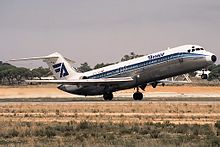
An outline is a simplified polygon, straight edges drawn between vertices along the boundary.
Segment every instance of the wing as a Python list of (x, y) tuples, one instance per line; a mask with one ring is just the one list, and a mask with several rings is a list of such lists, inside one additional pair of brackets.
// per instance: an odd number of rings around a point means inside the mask
[(110, 78), (94, 79), (84, 79), (68, 80), (26, 80), (26, 82), (31, 83), (51, 83), (62, 84), (79, 85), (91, 85), (108, 84), (117, 84), (125, 82), (130, 82), (134, 80), (130, 77), (122, 77), (120, 78)]
[(165, 80), (160, 80), (156, 82), (161, 83), (165, 83), (178, 84), (182, 84), (191, 83), (193, 82), (187, 81), (179, 81)]
[[(148, 83), (151, 85), (152, 85), (153, 88), (155, 88), (159, 85), (165, 86), (165, 84), (184, 84), (191, 83), (191, 81), (176, 81), (164, 79), (165, 80), (160, 80)], [(145, 87), (141, 88), (144, 89), (145, 89)]]

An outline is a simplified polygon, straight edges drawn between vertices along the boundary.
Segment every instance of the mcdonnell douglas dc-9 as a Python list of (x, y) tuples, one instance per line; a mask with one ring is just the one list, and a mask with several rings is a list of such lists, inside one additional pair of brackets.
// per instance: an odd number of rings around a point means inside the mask
[(151, 54), (130, 60), (111, 65), (98, 69), (82, 73), (77, 72), (71, 65), (72, 61), (64, 57), (58, 53), (54, 53), (47, 56), (25, 58), (17, 59), (13, 59), (9, 61), (13, 61), (37, 60), (41, 59), (46, 62), (50, 69), (53, 73), (56, 79), (57, 80), (27, 80), (27, 82), (51, 83), (55, 83), (59, 84), (58, 89), (62, 90), (69, 93), (74, 94), (87, 96), (98, 95), (103, 95), (104, 100), (113, 100), (113, 92), (126, 89), (132, 88), (136, 88), (136, 92), (132, 95), (134, 100), (143, 100), (143, 94), (137, 89), (141, 88), (143, 91), (147, 85), (152, 85), (154, 88), (165, 79), (171, 77), (202, 69), (208, 66), (213, 64), (217, 59), (216, 55), (207, 51), (203, 47), (196, 45), (184, 45), (178, 47), (172, 48), (159, 52)]

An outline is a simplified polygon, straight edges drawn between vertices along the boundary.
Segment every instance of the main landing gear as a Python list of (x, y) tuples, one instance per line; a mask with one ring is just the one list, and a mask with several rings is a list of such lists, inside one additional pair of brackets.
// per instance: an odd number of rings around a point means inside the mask
[(143, 99), (143, 95), (140, 91), (139, 93), (139, 87), (137, 87), (137, 93), (136, 91), (133, 95), (133, 99), (136, 100), (142, 100)]
[[(142, 100), (143, 99), (143, 95), (140, 91), (139, 93), (139, 87), (137, 87), (137, 91), (133, 94), (133, 99), (136, 100)], [(109, 93), (104, 93), (103, 96), (104, 100), (107, 101), (111, 101), (113, 99), (113, 95), (112, 92), (107, 92)]]
[(113, 96), (112, 92), (107, 93), (103, 94), (103, 97), (105, 101), (111, 101), (113, 98)]

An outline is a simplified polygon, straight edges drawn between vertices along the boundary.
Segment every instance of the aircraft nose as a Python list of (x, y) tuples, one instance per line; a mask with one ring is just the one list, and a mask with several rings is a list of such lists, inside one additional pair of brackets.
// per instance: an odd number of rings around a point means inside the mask
[(217, 61), (217, 57), (214, 55), (212, 55), (211, 58), (212, 62), (216, 62)]

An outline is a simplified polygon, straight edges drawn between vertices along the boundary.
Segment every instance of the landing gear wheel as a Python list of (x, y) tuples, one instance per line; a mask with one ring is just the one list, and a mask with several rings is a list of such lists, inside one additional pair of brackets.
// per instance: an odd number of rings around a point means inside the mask
[(135, 92), (133, 95), (133, 99), (136, 100), (142, 100), (143, 98), (143, 94), (140, 92)]
[(105, 101), (109, 101), (107, 100), (111, 101), (113, 98), (113, 94), (111, 93), (107, 93), (103, 94), (103, 97)]
[(208, 78), (207, 74), (202, 74), (201, 77), (201, 79), (208, 79)]

